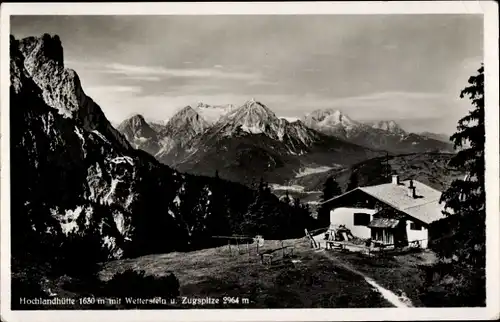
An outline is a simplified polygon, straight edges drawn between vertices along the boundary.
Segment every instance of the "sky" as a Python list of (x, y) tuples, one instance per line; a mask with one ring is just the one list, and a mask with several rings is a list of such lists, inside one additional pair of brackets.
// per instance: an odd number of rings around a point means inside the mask
[(11, 34), (18, 38), (46, 33), (59, 35), (63, 44), (65, 66), (78, 72), (84, 92), (99, 104), (110, 121), (116, 124), (135, 114), (142, 114), (147, 120), (164, 121), (184, 106), (199, 103), (241, 105), (252, 97), (268, 106), (278, 117), (299, 118), (315, 109), (337, 109), (357, 121), (394, 120), (406, 130), (416, 132), (427, 131), (450, 134), (456, 129), (457, 121), (470, 110), (470, 102), (459, 98), (460, 90), (466, 86), (468, 78), (477, 72), (483, 58), (483, 20), (481, 15), (290, 15), (204, 16), (196, 15), (174, 16), (15, 16), (11, 17)]

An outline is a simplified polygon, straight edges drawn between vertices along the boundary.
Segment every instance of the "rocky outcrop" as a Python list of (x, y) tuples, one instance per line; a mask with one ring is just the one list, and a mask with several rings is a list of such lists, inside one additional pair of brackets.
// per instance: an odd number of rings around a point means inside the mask
[(87, 96), (83, 90), (78, 76), (74, 70), (64, 68), (63, 55), (63, 50), (60, 39), (57, 35), (52, 38), (49, 34), (45, 34), (41, 37), (29, 37), (21, 40), (18, 45), (19, 51), (23, 57), (23, 65), (28, 74), (34, 82), (41, 90), (44, 102), (49, 106), (57, 110), (59, 114), (66, 118), (72, 119), (86, 130), (91, 131), (95, 130), (107, 137), (108, 136), (112, 137), (125, 149), (131, 148), (128, 142), (109, 122), (100, 108), (91, 98)]

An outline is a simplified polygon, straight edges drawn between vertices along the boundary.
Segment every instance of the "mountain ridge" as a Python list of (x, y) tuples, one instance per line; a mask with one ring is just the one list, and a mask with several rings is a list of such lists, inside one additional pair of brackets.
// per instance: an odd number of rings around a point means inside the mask
[(384, 120), (368, 122), (365, 123), (352, 120), (344, 113), (338, 110), (330, 109), (319, 109), (305, 115), (302, 119), (306, 125), (318, 131), (328, 135), (332, 135), (349, 141), (353, 143), (372, 148), (386, 150), (396, 154), (409, 153), (438, 151), (443, 152), (454, 152), (453, 146), (448, 142), (434, 139), (429, 136), (422, 136), (418, 134), (405, 131), (394, 120)]

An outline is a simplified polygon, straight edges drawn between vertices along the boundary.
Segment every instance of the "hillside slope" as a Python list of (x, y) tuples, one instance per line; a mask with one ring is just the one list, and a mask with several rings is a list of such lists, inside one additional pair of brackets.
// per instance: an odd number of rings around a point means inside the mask
[(353, 173), (357, 173), (359, 185), (361, 186), (378, 184), (391, 179), (386, 178), (384, 167), (387, 159), (390, 168), (388, 173), (397, 173), (402, 180), (412, 179), (417, 180), (438, 190), (442, 191), (456, 178), (463, 177), (463, 173), (449, 167), (448, 163), (453, 155), (442, 153), (420, 153), (416, 154), (412, 154), (384, 157), (380, 157), (361, 162), (353, 166), (346, 169), (332, 170), (322, 173), (312, 174), (290, 180), (287, 184), (303, 186), (306, 190), (315, 191), (322, 190), (323, 185), (327, 178), (332, 177), (338, 182), (341, 187), (342, 191), (345, 191), (350, 177)]

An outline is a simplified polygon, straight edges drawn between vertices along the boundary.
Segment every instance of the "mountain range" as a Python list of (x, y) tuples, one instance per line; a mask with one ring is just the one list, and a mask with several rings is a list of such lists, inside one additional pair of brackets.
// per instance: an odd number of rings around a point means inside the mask
[(306, 125), (323, 133), (341, 138), (350, 142), (375, 149), (387, 150), (395, 154), (414, 153), (422, 153), (434, 151), (439, 152), (453, 152), (453, 147), (450, 142), (443, 137), (429, 134), (424, 135), (406, 132), (394, 121), (381, 121), (364, 123), (353, 120), (343, 113), (337, 110), (328, 109), (324, 110), (316, 110), (304, 116), (302, 120)]
[[(201, 175), (214, 175), (216, 170), (222, 178), (243, 183), (250, 183), (261, 177), (270, 182), (284, 182), (305, 166), (335, 166), (352, 164), (385, 153), (373, 149), (357, 145), (330, 135), (326, 135), (308, 127), (301, 121), (290, 122), (278, 116), (261, 102), (251, 99), (238, 107), (233, 105), (215, 106), (200, 104), (195, 107), (187, 106), (179, 111), (162, 126), (158, 125), (156, 130), (160, 149), (152, 154), (161, 162), (174, 167), (178, 170)], [(123, 122), (119, 129), (124, 134), (134, 132), (129, 119)], [(137, 139), (135, 134), (133, 142), (138, 143), (137, 147), (146, 150), (149, 146), (149, 141), (145, 138)], [(202, 115), (210, 115), (207, 121)]]
[[(317, 110), (292, 123), (278, 116), (264, 104), (252, 98), (241, 106), (229, 105), (214, 106), (202, 103), (194, 107), (186, 106), (179, 111), (164, 124), (157, 123), (153, 125), (142, 123), (145, 129), (135, 129), (130, 119), (125, 120), (118, 128), (134, 146), (155, 156), (160, 162), (172, 166), (178, 170), (196, 174), (214, 175), (216, 169), (223, 178), (247, 184), (259, 176), (276, 183), (281, 183), (292, 177), (303, 168), (324, 166), (334, 168), (351, 165), (370, 158), (388, 153), (393, 154), (437, 152), (453, 152), (452, 144), (422, 135), (406, 132), (395, 121), (383, 121), (364, 123), (353, 120), (338, 110)], [(141, 133), (150, 133), (153, 127), (157, 135), (142, 136)]]

